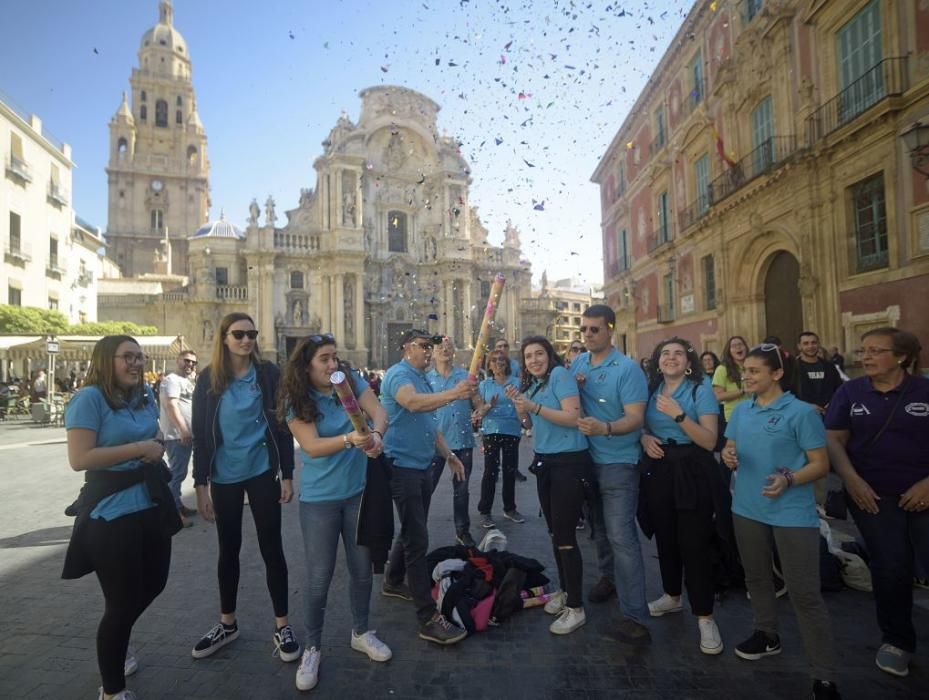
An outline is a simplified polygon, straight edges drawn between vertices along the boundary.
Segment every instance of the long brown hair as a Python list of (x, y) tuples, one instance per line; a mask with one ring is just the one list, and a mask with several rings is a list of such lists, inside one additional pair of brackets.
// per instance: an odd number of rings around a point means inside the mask
[[(335, 339), (330, 334), (322, 335), (314, 334), (301, 339), (294, 348), (283, 371), (278, 397), (277, 418), (282, 425), (286, 425), (288, 412), (292, 410), (296, 418), (307, 423), (315, 423), (319, 417), (319, 410), (311, 392), (315, 389), (311, 381), (309, 366), (319, 349), (326, 346), (337, 347)], [(350, 364), (338, 358), (338, 370), (343, 372), (350, 380), (354, 391), (354, 383)]]
[(734, 340), (741, 340), (748, 352), (750, 348), (744, 337), (736, 335), (730, 337), (727, 341), (722, 354), (721, 363), (726, 369), (727, 376), (731, 382), (740, 386), (742, 380), (741, 369), (731, 353), (731, 345)]
[(115, 377), (115, 356), (119, 346), (125, 342), (131, 342), (138, 345), (136, 339), (127, 335), (113, 335), (103, 337), (95, 344), (83, 386), (93, 385), (97, 386), (111, 409), (116, 410), (123, 408), (124, 404), (136, 397), (142, 397), (143, 403), (147, 403), (149, 399), (144, 387), (144, 371), (140, 371), (138, 386), (132, 388), (128, 393), (117, 384)]
[[(248, 321), (257, 329), (251, 316), (243, 312), (233, 312), (226, 315), (221, 321), (218, 331), (215, 336), (211, 355), (210, 372), (210, 392), (215, 396), (219, 396), (224, 392), (227, 385), (233, 376), (228, 349), (224, 341), (231, 325), (239, 321)], [(258, 347), (257, 338), (250, 354), (250, 359), (254, 365), (261, 364), (262, 360)]]

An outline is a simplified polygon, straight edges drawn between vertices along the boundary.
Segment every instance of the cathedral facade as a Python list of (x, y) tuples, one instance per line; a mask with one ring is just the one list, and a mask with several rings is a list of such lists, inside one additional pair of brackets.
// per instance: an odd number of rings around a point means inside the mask
[[(487, 244), (488, 233), (469, 198), (470, 171), (454, 139), (440, 135), (436, 121), (440, 106), (424, 95), (402, 87), (380, 86), (361, 91), (361, 113), (356, 123), (343, 113), (323, 143), (323, 153), (315, 160), (316, 187), (301, 189), (296, 205), (280, 219), (274, 199), (250, 203), (246, 227), (240, 228), (221, 217), (202, 226), (209, 200), (206, 136), (195, 111), (186, 46), (173, 28), (170, 2), (161, 0), (159, 25), (144, 35), (140, 58), (151, 70), (174, 61), (158, 75), (176, 88), (185, 83), (191, 91), (174, 96), (192, 106), (185, 123), (182, 111), (162, 127), (157, 115), (141, 125), (143, 105), (171, 100), (166, 81), (161, 89), (142, 81), (147, 69), (132, 72), (133, 107), (125, 99), (111, 125), (110, 218), (108, 237), (125, 278), (101, 282), (99, 316), (102, 320), (129, 320), (158, 326), (161, 333), (181, 334), (204, 356), (222, 316), (231, 311), (248, 311), (257, 321), (263, 355), (282, 361), (300, 338), (311, 333), (333, 332), (343, 356), (359, 366), (386, 367), (399, 358), (399, 336), (412, 327), (454, 336), (461, 348), (473, 347), (494, 275), (502, 272), (507, 280), (497, 313), (495, 334), (515, 342), (520, 336), (520, 298), (529, 296), (532, 269), (521, 253), (518, 231), (508, 223), (502, 247)], [(159, 136), (165, 162), (187, 169), (172, 172), (151, 169)]]

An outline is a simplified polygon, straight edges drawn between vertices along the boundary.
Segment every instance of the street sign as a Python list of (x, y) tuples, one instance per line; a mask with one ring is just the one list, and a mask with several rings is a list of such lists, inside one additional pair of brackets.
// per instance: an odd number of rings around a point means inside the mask
[(59, 340), (50, 338), (47, 341), (47, 352), (50, 354), (57, 354), (59, 351)]

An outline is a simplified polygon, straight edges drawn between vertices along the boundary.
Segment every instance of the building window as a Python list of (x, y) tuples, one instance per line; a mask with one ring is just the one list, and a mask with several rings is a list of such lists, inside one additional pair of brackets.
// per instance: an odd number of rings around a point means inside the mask
[(623, 271), (627, 270), (631, 267), (628, 257), (628, 233), (626, 229), (622, 229), (619, 234), (618, 245), (618, 270)]
[(12, 306), (22, 306), (22, 293), (21, 289), (12, 286), (8, 286), (8, 304)]
[(626, 180), (625, 173), (624, 160), (621, 159), (618, 165), (617, 180), (618, 195), (623, 195), (626, 190)]
[(156, 232), (161, 232), (163, 228), (163, 211), (159, 209), (153, 209), (150, 213), (150, 217), (151, 229)]
[(702, 57), (699, 52), (695, 57), (690, 67), (691, 81), (691, 91), (689, 96), (691, 104), (695, 106), (703, 100), (704, 94), (704, 83)]
[(694, 165), (695, 187), (697, 198), (697, 213), (702, 215), (710, 206), (709, 186), (710, 180), (710, 170), (708, 153), (703, 153), (696, 161)]
[(862, 272), (888, 266), (888, 238), (886, 224), (886, 208), (883, 172), (855, 184), (851, 188), (852, 204), (854, 220), (857, 264), (857, 271)]
[(59, 259), (58, 261), (58, 240), (55, 238), (50, 238), (49, 245), (49, 268), (58, 268)]
[(79, 311), (78, 314), (78, 319), (80, 324), (84, 324), (88, 322), (88, 317), (86, 312), (84, 311)]
[(196, 147), (190, 144), (187, 149), (187, 159), (189, 164), (194, 164), (196, 161), (198, 152)]
[(775, 156), (773, 145), (774, 127), (773, 104), (772, 97), (769, 95), (760, 101), (751, 114), (753, 153), (752, 157), (753, 175), (764, 171), (774, 162)]
[(182, 125), (183, 123), (182, 111), (180, 110), (176, 110), (176, 124), (178, 125)]
[(745, 19), (746, 23), (750, 22), (760, 11), (763, 5), (764, 0), (745, 0)]
[(145, 122), (147, 119), (147, 106), (143, 104), (140, 108), (140, 121)]
[(564, 316), (560, 316), (558, 319), (558, 324), (561, 325), (567, 325), (568, 323), (568, 317)]
[(168, 127), (168, 106), (166, 100), (158, 100), (156, 103), (156, 112), (155, 123), (156, 127)]
[(48, 310), (59, 310), (59, 299), (52, 297), (48, 297)]
[(572, 307), (574, 311), (581, 311), (581, 307), (580, 303), (573, 303), (573, 307)]
[(667, 310), (667, 316), (669, 320), (674, 319), (675, 302), (674, 297), (674, 281), (673, 274), (668, 274), (664, 276), (664, 278), (665, 309)]
[(842, 123), (859, 114), (879, 100), (884, 94), (884, 84), (882, 70), (872, 70), (883, 60), (882, 47), (880, 6), (878, 0), (873, 0), (868, 5), (855, 15), (837, 34), (837, 48), (840, 89), (845, 90), (854, 85), (842, 98), (839, 107), (839, 118)]
[(704, 306), (705, 310), (712, 310), (716, 308), (715, 265), (713, 255), (707, 255), (702, 258), (703, 277), (704, 287)]
[(572, 322), (574, 326), (580, 326), (581, 324), (581, 317), (572, 317)]
[(20, 215), (10, 211), (9, 216), (9, 250), (16, 253), (21, 252), (21, 219)]
[(224, 267), (215, 267), (215, 280), (217, 285), (229, 285), (228, 276), (228, 268)]
[(141, 102), (146, 102), (147, 97), (146, 92), (145, 90), (142, 90), (140, 94)]
[(128, 146), (127, 140), (122, 136), (118, 141), (117, 150), (119, 155), (122, 156), (127, 152)]
[(666, 190), (658, 195), (658, 210), (657, 212), (659, 221), (658, 238), (658, 243), (664, 243), (670, 240), (669, 216), (668, 203), (668, 194)]
[(665, 115), (663, 107), (659, 107), (655, 114), (656, 132), (656, 137), (655, 141), (656, 147), (660, 148), (664, 145), (666, 138), (666, 134)]
[(176, 105), (177, 107), (181, 107), (183, 103), (182, 101), (182, 97), (181, 96), (177, 96), (176, 101)]
[(388, 252), (407, 252), (407, 214), (397, 211), (392, 211), (388, 213)]
[(304, 276), (302, 271), (292, 271), (290, 275), (290, 289), (304, 289)]

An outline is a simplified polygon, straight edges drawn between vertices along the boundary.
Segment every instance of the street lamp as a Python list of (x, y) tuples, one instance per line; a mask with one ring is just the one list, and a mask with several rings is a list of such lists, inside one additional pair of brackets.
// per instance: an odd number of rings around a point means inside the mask
[(903, 140), (910, 155), (912, 168), (929, 179), (929, 125), (917, 120), (904, 129), (899, 135)]

